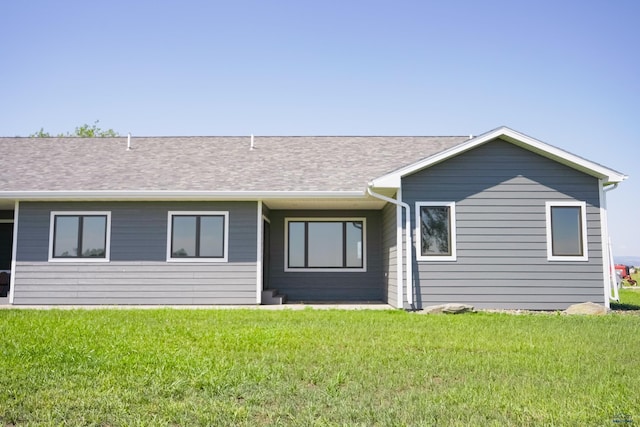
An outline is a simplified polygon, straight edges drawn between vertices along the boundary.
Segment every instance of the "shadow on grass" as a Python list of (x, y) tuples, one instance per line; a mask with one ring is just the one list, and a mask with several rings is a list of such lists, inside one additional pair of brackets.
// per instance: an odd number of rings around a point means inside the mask
[(640, 305), (624, 303), (621, 303), (611, 302), (610, 305), (611, 310), (628, 311), (640, 311)]

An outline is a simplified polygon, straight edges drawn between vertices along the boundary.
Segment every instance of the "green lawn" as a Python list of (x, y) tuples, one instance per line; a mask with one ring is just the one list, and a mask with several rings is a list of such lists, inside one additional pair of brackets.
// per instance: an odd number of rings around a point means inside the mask
[(614, 310), (640, 310), (640, 288), (634, 288), (630, 289), (620, 289), (619, 292), (620, 302), (616, 303), (612, 302), (610, 307)]
[(8, 310), (0, 310), (0, 425), (168, 425), (292, 425), (543, 426), (600, 426), (629, 425), (640, 422), (640, 316), (612, 314), (606, 316), (518, 315), (487, 313), (424, 316), (401, 311), (128, 310)]

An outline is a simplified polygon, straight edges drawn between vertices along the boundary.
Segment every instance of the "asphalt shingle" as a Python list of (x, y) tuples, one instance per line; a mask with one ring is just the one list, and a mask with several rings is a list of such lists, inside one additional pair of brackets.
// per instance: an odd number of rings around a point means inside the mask
[(370, 180), (450, 148), (465, 141), (469, 137), (419, 137), (345, 136), (290, 137), (256, 136), (255, 149), (250, 150), (250, 137), (135, 137), (131, 139), (132, 150), (127, 151), (127, 138), (0, 138), (0, 151), (3, 157), (0, 173), (0, 191), (281, 191), (363, 191)]

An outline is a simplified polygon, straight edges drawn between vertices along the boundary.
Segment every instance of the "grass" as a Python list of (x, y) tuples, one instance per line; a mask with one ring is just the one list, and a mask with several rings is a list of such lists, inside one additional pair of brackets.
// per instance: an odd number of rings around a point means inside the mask
[(93, 425), (97, 426), (190, 425), (391, 425), (486, 426), (627, 425), (640, 421), (639, 317), (614, 314), (603, 316), (520, 315), (480, 313), (455, 316), (439, 315), (425, 316), (400, 311), (123, 310), (11, 310), (0, 310), (0, 425)]
[(619, 289), (620, 302), (616, 303), (612, 302), (610, 307), (614, 310), (640, 310), (640, 288), (632, 288), (630, 289)]

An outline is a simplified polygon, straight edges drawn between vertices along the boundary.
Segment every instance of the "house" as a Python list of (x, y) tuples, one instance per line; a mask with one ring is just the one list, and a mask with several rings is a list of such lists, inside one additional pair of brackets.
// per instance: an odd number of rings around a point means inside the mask
[(561, 309), (586, 300), (609, 305), (610, 261), (607, 242), (606, 194), (627, 176), (502, 126), (476, 137), (251, 137), (0, 138), (4, 164), (0, 171), (0, 268), (10, 273), (9, 305), (53, 304), (257, 304), (287, 301), (380, 302), (407, 309), (448, 302), (472, 303), (478, 308)]

